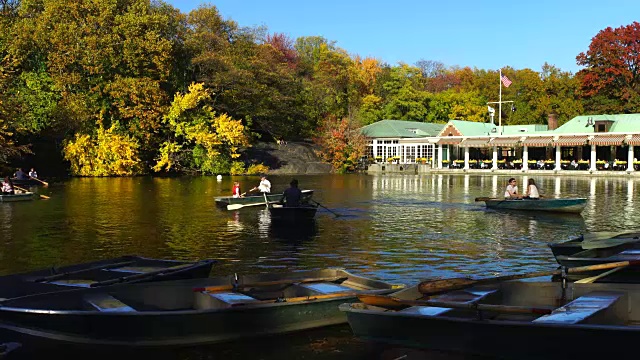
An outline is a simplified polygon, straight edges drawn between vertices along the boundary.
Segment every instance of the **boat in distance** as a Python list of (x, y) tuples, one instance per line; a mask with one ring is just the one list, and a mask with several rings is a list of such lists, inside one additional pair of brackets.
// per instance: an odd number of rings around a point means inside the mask
[(342, 304), (339, 309), (345, 312), (354, 335), (365, 340), (405, 347), (454, 352), (508, 359), (552, 359), (605, 358), (625, 355), (635, 351), (635, 342), (640, 335), (640, 313), (637, 300), (640, 295), (640, 284), (588, 283), (566, 283), (564, 290), (561, 282), (539, 281), (506, 281), (498, 284), (477, 286), (425, 298), (415, 286), (390, 295), (392, 302), (402, 305), (397, 307), (381, 302), (377, 305), (370, 301)]
[(32, 192), (21, 192), (23, 193), (7, 194), (0, 194), (0, 203), (5, 202), (9, 202), (28, 201), (32, 200), (35, 198), (35, 194)]
[(491, 209), (508, 210), (535, 211), (540, 211), (562, 213), (580, 214), (586, 206), (587, 198), (551, 198), (531, 199), (525, 198), (521, 199), (477, 198), (476, 201), (484, 201), (487, 208)]
[[(263, 194), (255, 195), (236, 198), (229, 196), (223, 196), (215, 197), (215, 202), (217, 207), (225, 208), (229, 205), (257, 206), (261, 205), (265, 206), (266, 204), (265, 198)], [(271, 193), (266, 195), (269, 203), (272, 204), (279, 202), (282, 198), (282, 193)], [(302, 190), (302, 196), (301, 203), (308, 203), (313, 196), (314, 190)]]
[(2, 276), (0, 278), (0, 299), (5, 299), (58, 291), (63, 291), (76, 288), (94, 288), (123, 283), (132, 283), (208, 277), (211, 271), (214, 260), (186, 261), (155, 259), (131, 255), (120, 257), (66, 266), (57, 268), (55, 267), (27, 272)]
[(386, 294), (405, 287), (354, 275), (341, 269), (324, 269), (313, 271), (295, 272), (286, 274), (234, 275), (211, 278), (125, 284), (101, 288), (82, 289), (16, 298), (0, 302), (0, 328), (4, 334), (12, 334), (10, 340), (18, 340), (26, 346), (67, 346), (113, 349), (166, 348), (224, 342), (254, 336), (284, 333), (337, 324), (346, 323), (346, 316), (337, 309), (339, 304), (357, 300), (356, 294)]

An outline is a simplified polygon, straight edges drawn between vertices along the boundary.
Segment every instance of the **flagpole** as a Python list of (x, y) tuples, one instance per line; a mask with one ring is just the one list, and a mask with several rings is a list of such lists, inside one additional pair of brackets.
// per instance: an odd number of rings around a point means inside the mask
[(501, 108), (502, 102), (501, 98), (502, 90), (502, 79), (501, 70), (500, 68), (499, 77), (499, 84), (500, 88), (499, 95), (499, 122), (500, 134), (502, 134), (501, 119)]

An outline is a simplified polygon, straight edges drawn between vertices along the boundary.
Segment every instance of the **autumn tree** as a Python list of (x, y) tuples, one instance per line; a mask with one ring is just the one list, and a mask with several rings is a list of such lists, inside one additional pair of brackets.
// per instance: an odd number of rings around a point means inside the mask
[(346, 117), (340, 118), (333, 116), (328, 116), (321, 122), (315, 142), (319, 145), (320, 149), (318, 153), (324, 160), (332, 164), (334, 171), (342, 173), (354, 170), (360, 158), (364, 155), (366, 148), (366, 139), (363, 134), (359, 131), (359, 127)]
[(587, 109), (595, 112), (606, 113), (622, 113), (637, 112), (640, 104), (640, 23), (634, 21), (632, 24), (613, 29), (608, 27), (600, 31), (592, 40), (587, 51), (579, 54), (576, 58), (577, 64), (585, 67), (576, 74), (580, 78), (583, 94), (586, 98)]

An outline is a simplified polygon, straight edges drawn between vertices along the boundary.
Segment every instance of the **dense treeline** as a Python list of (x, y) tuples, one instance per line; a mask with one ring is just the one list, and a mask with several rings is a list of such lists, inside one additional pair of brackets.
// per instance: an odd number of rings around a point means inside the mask
[[(243, 27), (231, 20), (223, 19), (214, 6), (203, 6), (186, 14), (161, 1), (139, 0), (0, 0), (0, 164), (13, 161), (33, 150), (32, 143), (48, 144), (62, 154), (72, 174), (87, 176), (131, 175), (157, 171), (220, 173), (264, 172), (265, 168), (243, 157), (243, 150), (259, 139), (268, 141), (312, 139), (325, 149), (323, 156), (339, 170), (348, 169), (361, 153), (365, 141), (353, 130), (384, 118), (443, 123), (452, 118), (488, 122), (487, 101), (498, 101), (498, 70), (449, 67), (436, 61), (392, 65), (347, 53), (332, 41), (315, 36), (290, 39), (284, 34), (269, 34), (267, 29)], [(503, 90), (503, 100), (514, 100), (514, 107), (503, 107), (503, 123), (544, 123), (547, 114), (554, 111), (562, 122), (585, 112), (636, 112), (640, 97), (635, 60), (640, 28), (638, 23), (617, 29), (605, 29), (595, 37), (589, 50), (576, 58), (586, 68), (575, 75), (546, 64), (540, 70), (504, 68), (502, 72), (514, 82)]]

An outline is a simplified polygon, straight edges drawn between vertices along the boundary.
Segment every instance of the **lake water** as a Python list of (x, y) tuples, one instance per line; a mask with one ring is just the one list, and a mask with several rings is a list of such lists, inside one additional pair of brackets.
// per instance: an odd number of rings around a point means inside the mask
[[(624, 231), (638, 229), (640, 196), (634, 189), (640, 188), (640, 180), (619, 178), (557, 177), (545, 176), (535, 177), (542, 194), (548, 197), (588, 197), (588, 205), (581, 215), (501, 212), (484, 209), (484, 202), (474, 202), (475, 197), (502, 195), (509, 175), (371, 175), (344, 175), (297, 176), (301, 189), (315, 189), (314, 199), (341, 216), (337, 216), (321, 208), (312, 227), (291, 231), (273, 227), (268, 213), (262, 205), (233, 211), (216, 208), (214, 196), (230, 195), (233, 181), (240, 181), (244, 192), (259, 183), (258, 177), (225, 177), (219, 182), (214, 177), (74, 179), (39, 190), (51, 199), (0, 205), (0, 273), (4, 274), (133, 254), (152, 257), (192, 260), (207, 258), (218, 259), (212, 274), (280, 272), (337, 266), (355, 273), (397, 283), (412, 285), (426, 278), (463, 275), (488, 276), (551, 270), (557, 267), (547, 246), (548, 242), (561, 241), (588, 231)], [(330, 335), (323, 334), (326, 347), (313, 346), (318, 340), (303, 334), (302, 349), (292, 350), (295, 357), (338, 358), (361, 346), (343, 326)], [(282, 191), (292, 178), (285, 176), (270, 178), (274, 192)], [(190, 352), (189, 358), (207, 358), (220, 349)], [(271, 350), (264, 358), (282, 358), (280, 350)], [(519, 175), (518, 182), (521, 190), (527, 178)], [(351, 350), (340, 351), (341, 346)]]

